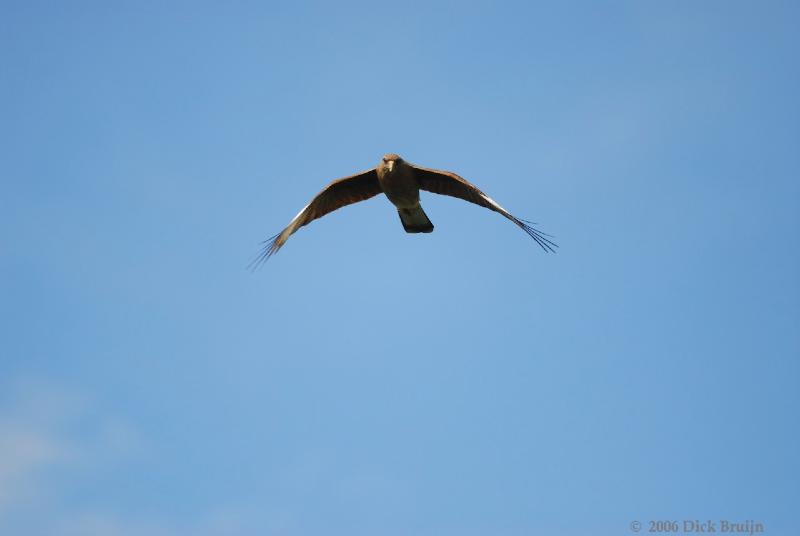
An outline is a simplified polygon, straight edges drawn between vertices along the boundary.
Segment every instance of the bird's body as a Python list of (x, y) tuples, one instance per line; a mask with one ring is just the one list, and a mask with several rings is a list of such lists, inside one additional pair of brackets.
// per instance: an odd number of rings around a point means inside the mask
[(391, 153), (384, 156), (376, 168), (334, 181), (319, 193), (289, 224), (282, 232), (266, 241), (263, 251), (253, 262), (254, 268), (281, 248), (292, 234), (301, 227), (341, 207), (368, 199), (382, 192), (397, 209), (404, 228), (408, 233), (428, 233), (433, 231), (433, 226), (420, 205), (420, 189), (465, 200), (499, 213), (523, 229), (546, 251), (554, 251), (555, 244), (525, 221), (515, 217), (469, 182), (452, 172), (425, 168), (409, 164), (396, 154)]
[(412, 167), (407, 164), (397, 155), (391, 154), (384, 157), (383, 165), (379, 165), (376, 169), (379, 184), (386, 197), (397, 207), (400, 218), (405, 230), (410, 233), (427, 232), (433, 232), (433, 226), (420, 205), (420, 199), (419, 192), (420, 188)]
[[(379, 184), (380, 184), (382, 191), (387, 197), (398, 209), (405, 208), (413, 208), (419, 204), (419, 186), (412, 172), (412, 168), (399, 158), (384, 161), (388, 165), (379, 165), (376, 169)], [(397, 155), (386, 155), (385, 159), (394, 157)]]

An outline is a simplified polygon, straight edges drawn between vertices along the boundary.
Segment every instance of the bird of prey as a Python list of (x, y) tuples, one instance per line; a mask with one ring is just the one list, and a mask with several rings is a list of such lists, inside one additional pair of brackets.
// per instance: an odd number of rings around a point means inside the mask
[(537, 242), (545, 252), (553, 252), (557, 245), (547, 238), (549, 236), (532, 227), (532, 223), (515, 217), (475, 186), (458, 175), (452, 172), (421, 167), (405, 161), (399, 155), (391, 153), (385, 155), (375, 168), (333, 181), (314, 197), (291, 221), (281, 232), (263, 242), (264, 246), (261, 252), (251, 263), (251, 268), (256, 268), (279, 250), (298, 229), (327, 214), (342, 207), (362, 201), (383, 193), (397, 209), (402, 225), (407, 233), (430, 233), (435, 228), (420, 205), (419, 190), (455, 197), (495, 211), (513, 222)]

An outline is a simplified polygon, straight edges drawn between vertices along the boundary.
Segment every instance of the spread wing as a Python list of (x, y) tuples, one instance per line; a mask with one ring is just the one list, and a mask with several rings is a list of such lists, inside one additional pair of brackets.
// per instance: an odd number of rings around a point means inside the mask
[(300, 228), (325, 215), (342, 207), (368, 199), (382, 192), (378, 180), (376, 170), (372, 169), (361, 173), (333, 181), (314, 197), (291, 221), (286, 228), (276, 235), (264, 241), (262, 251), (251, 263), (249, 267), (255, 269), (283, 246), (290, 236)]
[(545, 252), (555, 252), (554, 248), (558, 246), (546, 237), (550, 236), (532, 227), (533, 223), (515, 217), (475, 186), (455, 173), (447, 171), (431, 169), (412, 165), (421, 189), (439, 194), (458, 198), (492, 210), (499, 213), (513, 222), (521, 228), (539, 244)]

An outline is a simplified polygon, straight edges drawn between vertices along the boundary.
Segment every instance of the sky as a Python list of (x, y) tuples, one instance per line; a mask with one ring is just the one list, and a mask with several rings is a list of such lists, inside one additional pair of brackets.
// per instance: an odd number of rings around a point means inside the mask
[[(796, 534), (800, 496), (800, 137), (800, 9), (795, 2), (129, 2), (5, 2), (0, 26), (0, 534), (41, 536), (126, 535), (624, 535), (657, 520), (756, 521), (771, 535)], [(384, 196), (342, 209), (300, 230), (256, 273), (245, 269), (264, 239), (278, 232), (330, 180), (374, 167), (388, 151), (424, 166), (456, 171), (517, 216), (537, 222), (561, 247), (547, 255), (519, 229), (495, 213), (458, 200), (422, 192), (422, 205), (437, 229), (431, 235), (407, 234)]]

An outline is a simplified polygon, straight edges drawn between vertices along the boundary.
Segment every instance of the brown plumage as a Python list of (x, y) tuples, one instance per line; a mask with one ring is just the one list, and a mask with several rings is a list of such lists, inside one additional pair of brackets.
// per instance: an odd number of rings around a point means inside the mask
[(531, 227), (532, 223), (515, 217), (476, 187), (455, 173), (416, 166), (406, 162), (397, 154), (386, 154), (376, 168), (333, 181), (314, 197), (310, 203), (300, 211), (284, 230), (265, 241), (263, 249), (250, 266), (256, 268), (284, 245), (290, 236), (301, 227), (339, 208), (368, 199), (382, 192), (395, 205), (405, 230), (410, 233), (427, 233), (433, 231), (433, 225), (420, 207), (419, 189), (462, 199), (497, 212), (513, 222), (527, 233), (547, 252), (553, 252), (557, 245), (547, 238), (549, 236)]

